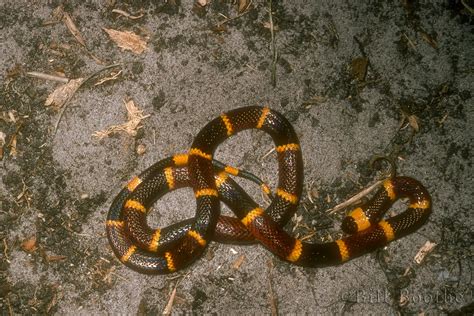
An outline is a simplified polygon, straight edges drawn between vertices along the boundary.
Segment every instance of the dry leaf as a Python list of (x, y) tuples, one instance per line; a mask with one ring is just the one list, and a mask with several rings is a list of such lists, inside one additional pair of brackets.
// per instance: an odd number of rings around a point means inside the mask
[(132, 32), (128, 31), (119, 31), (111, 29), (103, 28), (103, 29), (116, 44), (121, 48), (125, 50), (129, 50), (137, 54), (142, 54), (145, 50), (147, 48), (147, 44), (145, 40), (138, 35)]
[(128, 113), (128, 122), (118, 125), (113, 125), (105, 129), (106, 130), (97, 131), (92, 135), (100, 140), (112, 134), (119, 132), (124, 132), (132, 136), (136, 136), (137, 130), (141, 128), (140, 124), (142, 120), (150, 116), (151, 115), (143, 115), (143, 111), (138, 108), (134, 103), (133, 100), (130, 100), (124, 103)]
[(414, 260), (417, 264), (421, 264), (421, 263), (428, 254), (431, 253), (437, 244), (429, 241), (428, 240), (418, 252), (414, 258)]
[(416, 133), (417, 132), (419, 131), (418, 117), (414, 115), (409, 115), (408, 117), (408, 121), (410, 125)]
[(72, 20), (72, 19), (68, 13), (66, 12), (64, 12), (63, 19), (64, 22), (71, 33), (75, 38), (82, 46), (86, 47), (85, 41), (80, 32)]
[(239, 0), (238, 9), (238, 13), (240, 14), (246, 11), (249, 7), (251, 3), (251, 0)]
[(21, 245), (21, 247), (24, 251), (28, 252), (32, 252), (36, 250), (37, 248), (36, 240), (36, 236), (33, 236), (28, 239), (23, 241)]
[(351, 65), (351, 71), (352, 77), (358, 80), (359, 81), (364, 81), (367, 73), (368, 61), (368, 59), (364, 57), (360, 57), (352, 60)]
[(67, 83), (58, 87), (50, 94), (45, 102), (45, 106), (52, 106), (58, 109), (62, 107), (74, 94), (84, 81), (84, 78), (79, 78), (77, 79), (72, 79)]

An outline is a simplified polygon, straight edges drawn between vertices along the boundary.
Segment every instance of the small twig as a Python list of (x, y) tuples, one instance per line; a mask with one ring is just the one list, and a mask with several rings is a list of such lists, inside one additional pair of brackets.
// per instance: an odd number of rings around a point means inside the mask
[(274, 28), (272, 12), (272, 0), (269, 0), (269, 19), (270, 25), (271, 39), (272, 59), (271, 80), (273, 88), (274, 87), (276, 87), (276, 74), (277, 54), (275, 41)]
[(27, 72), (26, 74), (32, 77), (33, 77), (46, 80), (50, 80), (59, 82), (63, 83), (67, 83), (70, 79), (68, 78), (52, 75), (47, 74), (33, 71), (34, 72)]
[(270, 150), (260, 158), (260, 162), (261, 162), (273, 152), (275, 151), (275, 148), (274, 147)]
[(164, 310), (163, 311), (162, 315), (170, 315), (171, 313), (172, 308), (173, 304), (176, 294), (177, 288), (177, 283), (173, 289), (167, 304)]
[(11, 305), (10, 301), (8, 297), (8, 295), (6, 299), (6, 300), (8, 308), (8, 311), (10, 316), (14, 315), (12, 306)]
[[(177, 275), (166, 277), (166, 281), (170, 281), (181, 278), (182, 276), (181, 274), (177, 274)], [(151, 213), (151, 210), (150, 211)]]
[(82, 83), (81, 86), (82, 86), (100, 73), (109, 69), (117, 67), (121, 67), (123, 65), (121, 64), (114, 64), (107, 66), (98, 70), (87, 77), (86, 78)]
[(134, 16), (127, 12), (119, 9), (113, 9), (112, 12), (115, 13), (119, 14), (125, 17), (133, 20), (135, 19), (139, 19), (143, 17), (145, 15), (142, 13), (136, 16)]
[(122, 72), (122, 70), (121, 70), (116, 73), (111, 73), (111, 76), (109, 77), (104, 78), (95, 83), (94, 86), (97, 86), (102, 84), (108, 81), (115, 80), (117, 79)]
[(298, 227), (302, 226), (301, 223), (303, 216), (302, 215), (298, 216), (296, 212), (292, 217), (291, 220), (295, 225), (293, 227), (291, 231), (294, 232), (295, 232)]
[(406, 39), (408, 43), (412, 48), (414, 50), (416, 50), (416, 46), (414, 42), (408, 37), (406, 33), (403, 33), (403, 35)]
[[(174, 300), (176, 295), (177, 287), (181, 281), (183, 281), (190, 273), (189, 271), (187, 274), (182, 277), (182, 279), (177, 281), (171, 293), (170, 297), (166, 306), (164, 310), (163, 311), (162, 315), (170, 315), (171, 313), (172, 308)], [(181, 276), (182, 275), (178, 276), (181, 277)]]
[(307, 197), (311, 204), (313, 205), (315, 204), (312, 198), (313, 191), (313, 187), (315, 180), (312, 180), (310, 184), (308, 185), (307, 186)]
[(267, 263), (268, 269), (267, 273), (268, 275), (269, 295), (269, 301), (271, 308), (271, 315), (274, 316), (278, 315), (278, 304), (277, 299), (275, 296), (273, 288), (271, 275), (273, 268), (273, 264), (272, 259), (269, 259)]
[(300, 241), (304, 241), (311, 238), (316, 235), (316, 232), (311, 232), (311, 233), (307, 235), (300, 238)]
[(247, 14), (251, 10), (247, 10), (241, 13), (236, 16), (232, 17), (228, 17), (223, 14), (220, 13), (218, 14), (222, 16), (226, 19), (221, 22), (220, 22), (215, 26), (218, 27), (219, 27), (230, 22), (238, 19)]
[(350, 205), (351, 205), (360, 200), (382, 184), (384, 180), (380, 180), (375, 183), (367, 188), (358, 193), (349, 199), (331, 209), (328, 210), (327, 213), (332, 214)]
[(471, 15), (474, 15), (474, 8), (473, 8), (467, 4), (465, 0), (461, 0), (462, 5), (466, 8)]
[(71, 16), (67, 12), (63, 12), (63, 20), (66, 26), (71, 34), (80, 45), (87, 48), (84, 38), (75, 24)]
[(124, 277), (118, 273), (116, 273), (112, 271), (111, 274), (112, 275), (113, 275), (123, 280), (124, 281), (129, 281), (129, 279)]

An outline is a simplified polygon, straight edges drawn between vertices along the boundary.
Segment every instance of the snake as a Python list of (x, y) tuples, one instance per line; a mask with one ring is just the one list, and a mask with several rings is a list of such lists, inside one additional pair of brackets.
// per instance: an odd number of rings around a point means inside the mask
[[(113, 252), (124, 265), (138, 272), (148, 274), (163, 274), (176, 272), (187, 267), (201, 257), (210, 241), (245, 243), (259, 243), (282, 260), (299, 266), (316, 268), (337, 265), (371, 252), (418, 230), (428, 220), (432, 209), (430, 196), (426, 188), (418, 181), (410, 177), (398, 176), (386, 179), (379, 189), (367, 203), (352, 210), (343, 221), (341, 226), (347, 235), (334, 241), (321, 243), (310, 243), (294, 237), (285, 231), (284, 226), (297, 210), (303, 189), (303, 161), (301, 147), (297, 135), (289, 121), (279, 112), (268, 107), (250, 106), (235, 109), (221, 115), (212, 120), (197, 134), (188, 152), (163, 159), (154, 164), (133, 179), (120, 191), (111, 204), (106, 221), (106, 233)], [(249, 129), (258, 129), (270, 135), (274, 143), (278, 166), (278, 182), (269, 206), (264, 211), (229, 175), (246, 177), (261, 185), (264, 192), (269, 193), (270, 189), (259, 179), (246, 172), (216, 161), (213, 156), (218, 146), (227, 139), (240, 132)], [(160, 229), (152, 228), (147, 224), (147, 216), (152, 205), (160, 198), (169, 192), (184, 187), (192, 187), (196, 202), (195, 216)], [(408, 207), (397, 215), (383, 219), (384, 214), (397, 199), (408, 199)], [(229, 207), (237, 217), (220, 215), (220, 201)]]

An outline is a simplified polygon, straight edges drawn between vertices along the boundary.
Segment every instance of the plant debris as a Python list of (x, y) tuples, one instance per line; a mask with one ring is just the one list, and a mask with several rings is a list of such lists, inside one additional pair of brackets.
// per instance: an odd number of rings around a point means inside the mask
[(399, 125), (399, 129), (402, 129), (405, 125), (406, 121), (411, 128), (412, 128), (414, 134), (415, 133), (419, 132), (419, 119), (416, 115), (412, 114), (410, 114), (402, 110), (402, 117), (401, 121)]
[(125, 50), (129, 50), (136, 54), (142, 54), (147, 48), (147, 42), (143, 38), (136, 34), (132, 32), (128, 31), (118, 31), (113, 29), (103, 28), (103, 29), (116, 44), (121, 48)]
[(410, 126), (412, 127), (415, 132), (418, 132), (419, 130), (419, 120), (417, 116), (415, 115), (409, 115), (407, 118)]
[(352, 77), (361, 82), (365, 80), (367, 72), (368, 64), (368, 58), (363, 57), (359, 57), (352, 60), (351, 65), (351, 71)]
[(38, 78), (42, 79), (47, 80), (57, 81), (63, 83), (68, 83), (70, 79), (63, 76), (59, 76), (47, 74), (39, 72), (31, 71), (33, 72), (27, 72), (26, 74), (32, 77)]
[(125, 11), (118, 9), (113, 9), (112, 12), (115, 13), (116, 13), (125, 17), (133, 20), (142, 18), (144, 15), (143, 13), (139, 13), (141, 14), (134, 16), (136, 15), (131, 15), (131, 14)]
[(75, 24), (70, 16), (67, 12), (63, 12), (63, 20), (66, 26), (70, 32), (74, 37), (78, 43), (82, 45), (83, 47), (87, 47), (84, 39), (82, 35)]
[(6, 134), (0, 131), (0, 160), (4, 159), (3, 158), (4, 152), (4, 146), (6, 143)]
[(140, 144), (136, 147), (136, 151), (137, 155), (143, 155), (146, 151), (146, 145), (142, 144)]
[(417, 264), (421, 264), (424, 259), (427, 255), (433, 251), (433, 250), (437, 245), (438, 244), (428, 241), (427, 241), (418, 252), (414, 258), (414, 260)]
[(112, 81), (117, 79), (122, 73), (122, 70), (117, 71), (119, 72), (112, 72), (109, 77), (104, 77), (94, 84), (94, 86), (97, 86), (102, 84), (108, 81)]
[(37, 248), (37, 241), (36, 236), (33, 236), (25, 240), (21, 243), (21, 248), (25, 251), (30, 253), (35, 251)]
[(326, 102), (328, 98), (324, 96), (320, 96), (316, 95), (318, 96), (314, 96), (307, 100), (303, 101), (302, 105), (307, 109), (308, 109), (313, 105), (315, 105)]
[(278, 59), (278, 54), (276, 46), (275, 33), (275, 31), (278, 31), (278, 27), (274, 24), (273, 18), (272, 5), (272, 0), (269, 0), (268, 8), (269, 16), (268, 25), (266, 21), (264, 24), (264, 27), (269, 28), (271, 33), (271, 50), (272, 54), (271, 75), (271, 82), (273, 87), (276, 87), (276, 67)]
[(45, 102), (45, 105), (54, 107), (55, 109), (59, 109), (64, 106), (64, 104), (70, 100), (77, 90), (82, 84), (84, 82), (84, 78), (80, 78), (74, 79), (69, 80), (69, 82), (58, 87), (49, 95)]
[(233, 269), (238, 270), (240, 268), (246, 257), (243, 253), (242, 255), (241, 255), (233, 262), (232, 267)]
[(249, 9), (251, 4), (252, 4), (252, 0), (239, 0), (238, 3), (238, 13), (241, 14)]
[(438, 44), (435, 38), (429, 34), (423, 31), (420, 31), (421, 36), (424, 41), (426, 42), (432, 47), (436, 49), (438, 48)]
[(268, 283), (268, 296), (269, 302), (271, 309), (271, 315), (274, 316), (279, 315), (278, 308), (278, 300), (275, 294), (275, 292), (273, 288), (272, 276), (272, 272), (274, 267), (272, 259), (267, 260), (267, 266), (268, 268), (267, 273), (268, 279), (267, 277)]
[(173, 303), (176, 296), (176, 292), (177, 290), (176, 285), (173, 289), (169, 299), (165, 308), (162, 313), (162, 315), (170, 315), (172, 310)]
[(333, 214), (339, 211), (340, 210), (358, 203), (365, 197), (369, 194), (376, 189), (381, 186), (384, 180), (380, 180), (366, 188), (361, 191), (347, 200), (326, 211), (329, 214)]
[(65, 260), (67, 257), (63, 255), (48, 255), (50, 254), (46, 255), (46, 259), (48, 262), (52, 262), (61, 261)]
[(12, 135), (9, 145), (10, 149), (10, 156), (15, 157), (16, 157), (18, 152), (17, 151), (17, 134), (13, 134), (15, 135)]
[(198, 5), (202, 7), (204, 7), (210, 3), (210, 0), (197, 0), (196, 3)]
[(123, 132), (131, 136), (136, 136), (137, 132), (142, 126), (140, 125), (142, 120), (149, 117), (151, 115), (143, 115), (143, 111), (138, 108), (135, 104), (133, 100), (129, 100), (124, 102), (128, 115), (128, 121), (122, 124), (118, 125), (112, 125), (107, 128), (103, 130), (94, 132), (92, 135), (100, 140), (109, 136), (116, 133)]

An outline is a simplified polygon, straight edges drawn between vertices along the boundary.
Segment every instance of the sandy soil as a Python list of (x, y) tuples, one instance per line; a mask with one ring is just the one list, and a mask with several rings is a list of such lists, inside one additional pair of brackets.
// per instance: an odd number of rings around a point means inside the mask
[[(317, 313), (322, 314), (430, 314), (472, 312), (473, 224), (472, 215), (474, 175), (472, 163), (474, 39), (471, 1), (396, 1), (389, 4), (373, 1), (273, 1), (271, 25), (269, 18), (269, 2), (255, 0), (240, 12), (234, 1), (214, 0), (201, 9), (191, 1), (68, 1), (59, 9), (60, 1), (2, 1), (0, 5), (0, 163), (0, 314), (161, 314), (169, 303), (172, 313), (263, 314)], [(123, 266), (114, 256), (105, 237), (104, 222), (113, 198), (128, 180), (162, 158), (187, 151), (195, 135), (210, 120), (226, 110), (248, 105), (267, 105), (283, 113), (295, 127), (301, 141), (305, 165), (305, 190), (299, 213), (286, 229), (301, 237), (313, 234), (311, 241), (319, 242), (339, 237), (343, 211), (331, 216), (325, 212), (375, 181), (378, 174), (369, 167), (374, 155), (386, 155), (396, 162), (399, 174), (415, 177), (425, 184), (433, 198), (433, 213), (427, 224), (415, 233), (373, 253), (332, 268), (305, 269), (282, 262), (260, 246), (236, 246), (211, 243), (203, 258), (180, 273), (163, 276), (143, 276)], [(274, 154), (263, 157), (273, 146), (268, 136), (251, 130), (230, 139), (219, 148), (216, 158), (261, 176), (274, 187), (277, 178)], [(190, 189), (169, 194), (156, 203), (150, 222), (162, 226), (193, 215), (195, 203)], [(72, 79), (91, 77), (59, 108), (44, 105), (47, 97), (63, 83), (28, 74), (34, 72)], [(135, 136), (120, 132), (98, 141), (93, 133), (127, 121), (126, 100), (132, 100), (145, 116)], [(103, 29), (133, 32), (143, 40), (143, 52), (121, 49)], [(420, 264), (414, 262), (415, 255), (427, 241), (437, 244)], [(246, 190), (262, 202), (261, 194), (256, 186), (242, 182)], [(405, 204), (399, 203), (393, 210), (402, 210)]]

